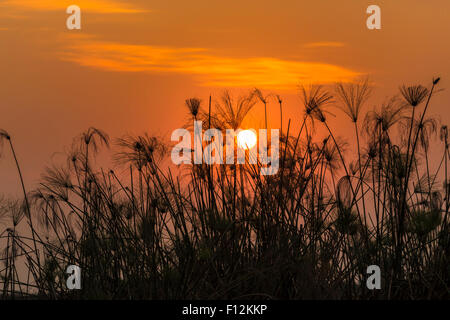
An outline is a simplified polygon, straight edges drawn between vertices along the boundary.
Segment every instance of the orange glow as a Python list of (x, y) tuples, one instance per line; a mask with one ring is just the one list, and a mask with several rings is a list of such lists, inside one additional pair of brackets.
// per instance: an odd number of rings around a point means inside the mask
[(336, 65), (325, 63), (287, 60), (265, 57), (242, 58), (221, 56), (213, 54), (210, 50), (203, 48), (170, 47), (166, 46), (133, 45), (70, 37), (70, 42), (65, 51), (58, 53), (61, 60), (73, 62), (79, 65), (108, 71), (123, 72), (165, 73), (187, 74), (192, 75), (201, 86), (214, 87), (255, 87), (282, 90), (295, 90), (300, 80), (312, 83), (332, 83), (340, 81), (349, 82), (362, 73)]
[(6, 0), (3, 4), (3, 6), (34, 10), (50, 11), (57, 10), (63, 11), (70, 5), (74, 4), (87, 11), (101, 13), (135, 13), (146, 12), (146, 11), (130, 5), (123, 1), (101, 0), (79, 0), (75, 1), (71, 0), (64, 0), (60, 1), (50, 0)]

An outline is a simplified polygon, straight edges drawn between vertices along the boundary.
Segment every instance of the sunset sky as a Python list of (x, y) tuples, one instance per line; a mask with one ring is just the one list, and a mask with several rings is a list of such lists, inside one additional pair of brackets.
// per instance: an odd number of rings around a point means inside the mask
[[(148, 132), (169, 138), (172, 131), (184, 124), (186, 116), (184, 99), (196, 96), (206, 102), (210, 93), (215, 100), (226, 87), (237, 93), (256, 87), (268, 93), (279, 93), (286, 103), (286, 121), (299, 122), (303, 111), (297, 93), (298, 84), (320, 83), (331, 84), (337, 81), (351, 81), (359, 76), (369, 75), (376, 87), (368, 108), (398, 92), (398, 85), (421, 83), (428, 86), (434, 76), (442, 77), (440, 88), (448, 88), (450, 73), (450, 2), (446, 0), (398, 0), (394, 1), (330, 0), (286, 0), (282, 1), (254, 0), (229, 1), (141, 0), (0, 0), (0, 67), (2, 78), (0, 89), (0, 128), (8, 131), (13, 138), (28, 188), (35, 186), (43, 169), (71, 144), (73, 137), (92, 126), (105, 130), (111, 137)], [(5, 147), (0, 164), (0, 193), (15, 194), (20, 187), (9, 151)], [(436, 96), (430, 114), (439, 116), (442, 123), (449, 124), (450, 93), (446, 89)], [(368, 30), (366, 26), (366, 8), (372, 4), (380, 5), (382, 30)], [(81, 30), (67, 30), (66, 25), (66, 8), (73, 3), (81, 8)], [(274, 128), (279, 122), (278, 110), (273, 102), (273, 108), (269, 107), (269, 124)], [(348, 120), (336, 110), (337, 119), (333, 124), (336, 130), (348, 127)], [(263, 111), (259, 105), (254, 116)]]

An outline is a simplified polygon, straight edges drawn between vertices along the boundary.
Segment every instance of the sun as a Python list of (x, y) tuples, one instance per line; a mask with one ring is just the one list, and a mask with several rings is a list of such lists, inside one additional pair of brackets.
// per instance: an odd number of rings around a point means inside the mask
[(243, 149), (248, 150), (246, 149), (251, 149), (255, 146), (257, 141), (257, 137), (253, 130), (244, 130), (238, 133), (237, 140), (238, 146)]

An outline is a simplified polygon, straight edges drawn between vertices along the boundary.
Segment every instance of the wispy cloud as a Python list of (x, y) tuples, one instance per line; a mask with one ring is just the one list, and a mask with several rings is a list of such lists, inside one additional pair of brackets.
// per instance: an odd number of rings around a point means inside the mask
[(29, 10), (54, 11), (55, 10), (64, 10), (69, 6), (75, 4), (80, 7), (83, 11), (87, 11), (99, 13), (135, 13), (146, 12), (150, 11), (135, 7), (124, 1), (112, 0), (5, 0), (0, 6), (13, 8), (17, 8)]
[(345, 45), (344, 43), (340, 42), (311, 42), (313, 43), (308, 43), (303, 46), (305, 48), (319, 48), (326, 47), (324, 48), (337, 47), (344, 47)]
[(58, 53), (60, 59), (76, 63), (82, 66), (96, 68), (107, 71), (126, 72), (169, 73), (193, 75), (199, 84), (205, 86), (228, 87), (251, 87), (255, 86), (263, 88), (292, 89), (301, 81), (317, 83), (330, 83), (338, 81), (350, 81), (361, 73), (337, 65), (315, 62), (286, 60), (268, 57), (255, 57), (247, 58), (227, 57), (216, 55), (204, 48), (183, 48), (141, 45), (132, 45), (110, 42), (106, 42), (83, 38), (74, 38), (69, 46), (62, 51)]

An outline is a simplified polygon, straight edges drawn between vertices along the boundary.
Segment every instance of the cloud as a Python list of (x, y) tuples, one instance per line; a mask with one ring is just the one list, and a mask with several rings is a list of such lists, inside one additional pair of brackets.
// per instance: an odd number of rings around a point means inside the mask
[(150, 11), (137, 8), (123, 1), (111, 0), (63, 0), (59, 1), (55, 0), (6, 0), (0, 6), (30, 10), (52, 11), (59, 10), (64, 10), (69, 6), (74, 4), (80, 7), (82, 11), (87, 11), (99, 13), (135, 13), (146, 12)]
[(361, 74), (357, 72), (335, 65), (317, 62), (285, 60), (271, 57), (254, 57), (248, 58), (226, 57), (214, 54), (203, 48), (182, 48), (144, 45), (133, 45), (99, 41), (83, 37), (85, 38), (73, 38), (70, 45), (58, 53), (59, 59), (76, 63), (82, 66), (100, 69), (105, 71), (122, 72), (171, 73), (192, 75), (201, 86), (228, 87), (254, 87), (284, 89), (294, 89), (300, 81), (315, 83), (332, 83), (338, 81), (350, 81)]
[(311, 43), (308, 43), (303, 46), (305, 48), (320, 48), (324, 47), (328, 48), (333, 47), (344, 47), (345, 45), (344, 43), (340, 42), (315, 42)]

